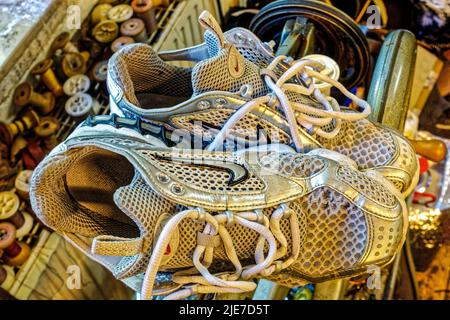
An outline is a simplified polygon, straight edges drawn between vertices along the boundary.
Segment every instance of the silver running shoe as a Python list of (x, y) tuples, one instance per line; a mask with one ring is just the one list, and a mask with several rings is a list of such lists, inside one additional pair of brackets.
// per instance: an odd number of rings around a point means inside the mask
[(164, 294), (170, 299), (178, 299), (197, 293), (245, 292), (255, 290), (254, 278), (266, 278), (288, 286), (296, 286), (306, 282), (317, 282), (363, 274), (370, 268), (388, 264), (404, 243), (407, 227), (407, 210), (400, 193), (377, 172), (360, 173), (348, 158), (332, 151), (317, 149), (305, 154), (297, 153), (288, 146), (272, 144), (265, 149), (260, 146), (236, 152), (223, 152), (167, 148), (167, 143), (174, 137), (163, 127), (111, 115), (90, 118), (79, 126), (69, 138), (54, 149), (35, 169), (31, 182), (30, 198), (33, 210), (46, 225), (58, 232), (82, 251), (111, 270), (113, 274), (136, 290), (142, 289), (143, 298)]
[[(361, 171), (375, 170), (386, 176), (405, 196), (412, 191), (418, 180), (418, 164), (414, 150), (407, 140), (398, 132), (369, 121), (370, 107), (367, 103), (346, 90), (341, 84), (324, 72), (330, 66), (315, 59), (303, 59), (293, 61), (286, 57), (274, 57), (269, 46), (263, 43), (247, 29), (236, 28), (223, 34), (214, 18), (207, 12), (203, 12), (198, 20), (205, 29), (205, 43), (195, 47), (156, 54), (149, 45), (139, 44), (128, 46), (114, 55), (109, 62), (108, 84), (113, 112), (132, 118), (138, 118), (150, 123), (165, 124), (168, 129), (187, 131), (194, 137), (201, 137), (202, 143), (196, 145), (212, 150), (245, 148), (259, 143), (280, 143), (292, 145), (298, 152), (305, 152), (317, 148), (324, 148), (338, 152), (352, 159)], [(335, 99), (323, 92), (333, 85), (360, 107), (358, 111), (339, 106)], [(165, 60), (188, 60), (197, 62), (193, 68), (179, 67), (169, 64)], [(333, 62), (325, 56), (325, 61)]]

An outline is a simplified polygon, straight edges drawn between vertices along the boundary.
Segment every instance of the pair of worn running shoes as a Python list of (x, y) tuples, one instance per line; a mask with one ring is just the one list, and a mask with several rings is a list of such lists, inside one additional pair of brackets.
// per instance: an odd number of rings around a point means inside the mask
[[(193, 294), (249, 292), (256, 288), (256, 279), (265, 278), (287, 286), (291, 286), (365, 274), (370, 267), (387, 265), (402, 246), (407, 232), (407, 210), (404, 198), (414, 187), (418, 178), (417, 158), (408, 141), (399, 133), (368, 120), (370, 106), (347, 90), (328, 74), (327, 66), (315, 59), (293, 60), (283, 56), (274, 56), (271, 48), (246, 29), (236, 28), (224, 33), (209, 12), (203, 12), (198, 20), (205, 30), (205, 43), (186, 49), (156, 53), (146, 44), (129, 45), (113, 55), (109, 63), (108, 78), (112, 114), (88, 118), (35, 169), (32, 179), (30, 196), (33, 209), (42, 221), (92, 258), (111, 270), (115, 276), (142, 293), (143, 299), (162, 294), (169, 299), (181, 299)], [(337, 88), (358, 106), (358, 110), (342, 107), (323, 90), (324, 85)], [(192, 68), (173, 66), (168, 61), (186, 60), (196, 63)]]

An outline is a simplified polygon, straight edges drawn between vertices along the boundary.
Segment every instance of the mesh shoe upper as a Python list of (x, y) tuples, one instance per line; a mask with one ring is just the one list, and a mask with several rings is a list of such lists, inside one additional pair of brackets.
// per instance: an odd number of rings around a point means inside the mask
[[(339, 163), (331, 152), (300, 154), (289, 148), (274, 150), (251, 149), (237, 153), (201, 152), (156, 147), (141, 136), (130, 134), (130, 130), (103, 124), (92, 127), (86, 125), (79, 128), (35, 169), (31, 182), (30, 199), (34, 211), (45, 224), (59, 232), (87, 254), (109, 268), (115, 275), (137, 289), (143, 285), (144, 293), (153, 294), (166, 293), (184, 285), (192, 285), (202, 292), (223, 292), (252, 290), (254, 283), (245, 279), (257, 277), (269, 278), (285, 285), (294, 286), (306, 281), (322, 281), (365, 273), (368, 266), (387, 264), (404, 242), (406, 230), (406, 208), (400, 194), (380, 174), (359, 172), (346, 161)], [(167, 277), (172, 281), (155, 281), (156, 270), (159, 277)], [(180, 294), (192, 294), (189, 288)]]
[[(205, 44), (198, 46), (195, 54), (190, 54), (189, 60), (200, 60), (193, 68), (183, 68), (171, 66), (158, 57), (148, 45), (131, 45), (115, 54), (111, 60), (108, 82), (113, 99), (120, 113), (130, 117), (140, 117), (146, 121), (166, 123), (174, 129), (188, 130), (192, 135), (200, 135), (205, 139), (211, 141), (218, 130), (222, 128), (238, 108), (247, 102), (249, 93), (244, 98), (238, 95), (246, 85), (251, 87), (251, 97), (258, 97), (266, 95), (271, 92), (262, 79), (261, 73), (274, 58), (269, 48), (247, 29), (237, 28), (223, 34), (209, 14), (199, 20), (206, 27)], [(310, 128), (299, 127), (301, 138), (305, 151), (312, 148), (322, 147), (342, 153), (355, 161), (361, 170), (377, 170), (386, 176), (400, 190), (405, 194), (411, 191), (417, 181), (418, 173), (417, 161), (413, 148), (403, 136), (395, 131), (376, 124), (365, 118), (352, 121), (342, 121), (342, 127), (334, 138), (323, 137)], [(247, 114), (231, 128), (229, 136), (238, 139), (256, 140), (261, 130), (269, 137), (267, 142), (292, 143), (292, 133), (282, 110), (262, 104), (259, 112), (252, 111)], [(316, 98), (287, 90), (286, 93), (290, 101), (323, 109), (323, 105)], [(315, 126), (325, 132), (331, 132), (337, 125), (334, 121), (322, 127)], [(289, 65), (283, 65), (274, 73), (279, 76)], [(164, 53), (163, 57), (175, 57), (178, 55)], [(343, 112), (354, 112), (353, 110), (342, 108)], [(195, 122), (204, 123), (195, 127)]]

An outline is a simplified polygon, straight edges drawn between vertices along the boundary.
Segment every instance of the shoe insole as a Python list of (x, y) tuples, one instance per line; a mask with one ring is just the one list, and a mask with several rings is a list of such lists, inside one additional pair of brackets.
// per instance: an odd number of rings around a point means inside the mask
[(191, 97), (184, 97), (170, 96), (152, 93), (146, 92), (136, 93), (136, 96), (140, 104), (143, 109), (149, 109), (166, 108), (174, 106), (183, 102), (189, 99)]
[(116, 206), (113, 200), (113, 196), (115, 191), (122, 186), (129, 185), (133, 178), (134, 174), (134, 168), (125, 157), (109, 151), (99, 149), (98, 151), (88, 154), (70, 167), (66, 174), (66, 183), (67, 189), (71, 196), (78, 204), (81, 208), (85, 208), (89, 210), (91, 214), (95, 213), (104, 217), (134, 226), (137, 226), (131, 219)]

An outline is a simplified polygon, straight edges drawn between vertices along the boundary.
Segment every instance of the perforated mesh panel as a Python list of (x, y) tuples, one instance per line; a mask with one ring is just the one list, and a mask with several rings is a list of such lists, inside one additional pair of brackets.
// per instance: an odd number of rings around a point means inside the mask
[[(199, 124), (195, 125), (195, 121), (201, 122), (202, 125), (211, 126), (214, 128), (222, 128), (225, 123), (235, 111), (230, 109), (214, 109), (203, 112), (194, 113), (178, 116), (171, 117), (172, 122), (177, 126), (188, 130), (197, 135), (202, 135), (207, 139), (212, 139), (216, 135), (212, 132)], [(234, 136), (255, 140), (258, 138), (258, 130), (263, 130), (264, 132), (259, 132), (259, 134), (265, 134), (272, 143), (289, 143), (291, 138), (277, 127), (265, 120), (257, 117), (255, 114), (248, 113), (234, 125), (230, 132)]]
[(218, 54), (212, 58), (198, 63), (192, 70), (192, 85), (195, 95), (210, 91), (218, 90), (234, 92), (238, 92), (243, 85), (252, 84), (254, 92), (254, 96), (259, 96), (267, 93), (267, 89), (262, 80), (259, 74), (259, 68), (248, 60), (243, 59), (242, 62), (245, 70), (242, 76), (235, 78), (230, 75), (228, 68), (228, 58), (230, 51), (227, 47), (218, 52)]
[[(216, 169), (212, 167), (206, 166), (184, 164), (179, 162), (160, 159), (155, 159), (155, 154), (144, 150), (139, 152), (153, 160), (154, 163), (162, 169), (162, 172), (170, 173), (170, 175), (175, 177), (184, 184), (211, 191), (223, 192), (223, 191), (246, 192), (261, 190), (265, 188), (265, 183), (252, 173), (249, 173), (248, 179), (236, 185), (231, 186), (228, 184), (231, 178), (231, 174), (225, 170)], [(166, 156), (170, 159), (171, 155), (170, 154)]]
[(307, 231), (306, 240), (302, 246), (301, 255), (296, 263), (292, 265), (291, 269), (301, 274), (316, 275), (322, 275), (328, 272), (340, 270), (354, 266), (362, 256), (366, 247), (367, 237), (367, 225), (363, 211), (347, 200), (344, 196), (329, 188), (324, 187), (315, 190), (308, 195), (291, 204), (292, 208), (297, 211), (302, 210), (306, 216), (306, 225)]
[(401, 241), (402, 229), (402, 224), (398, 223), (396, 227), (391, 226), (387, 227), (383, 226), (378, 227), (378, 230), (375, 230), (376, 236), (374, 237), (372, 246), (374, 251), (373, 254), (376, 259), (382, 259), (388, 256), (392, 256), (395, 252), (398, 247), (398, 243)]
[(327, 139), (316, 136), (315, 138), (326, 148), (343, 154), (349, 157), (357, 163), (360, 169), (366, 169), (384, 165), (393, 158), (396, 149), (394, 141), (389, 131), (379, 127), (367, 120), (358, 120), (360, 121), (350, 122), (346, 121), (342, 122), (342, 127), (337, 136), (332, 139)]
[(386, 207), (392, 208), (397, 205), (397, 201), (395, 197), (390, 193), (379, 183), (369, 178), (365, 175), (355, 170), (353, 170), (348, 167), (340, 167), (337, 172), (337, 174), (341, 180), (347, 183), (366, 196), (372, 200)]
[(271, 62), (269, 58), (262, 54), (257, 50), (251, 47), (245, 46), (240, 46), (238, 45), (236, 46), (238, 50), (244, 57), (258, 66), (264, 66), (264, 67), (268, 66), (270, 62)]
[(317, 173), (325, 167), (325, 163), (321, 159), (314, 157), (309, 156), (295, 153), (272, 153), (265, 156), (260, 159), (262, 167), (288, 176), (292, 176), (300, 178), (304, 178), (309, 177)]
[(220, 44), (218, 38), (212, 33), (208, 30), (204, 32), (204, 39), (206, 44), (208, 48), (208, 52), (210, 56), (214, 56), (217, 55), (220, 49)]
[(401, 161), (401, 164), (402, 168), (403, 168), (409, 172), (414, 172), (417, 168), (417, 164), (415, 152), (413, 148), (408, 141), (407, 142), (405, 137), (399, 137), (398, 141), (399, 145), (400, 156), (399, 157)]
[(113, 81), (119, 84), (128, 100), (136, 106), (141, 106), (135, 94), (138, 93), (149, 92), (174, 96), (187, 97), (192, 94), (191, 77), (191, 70), (188, 68), (177, 67), (166, 63), (160, 59), (150, 46), (142, 44), (134, 44), (126, 47), (113, 55), (109, 62), (108, 69), (108, 76), (112, 77)]

